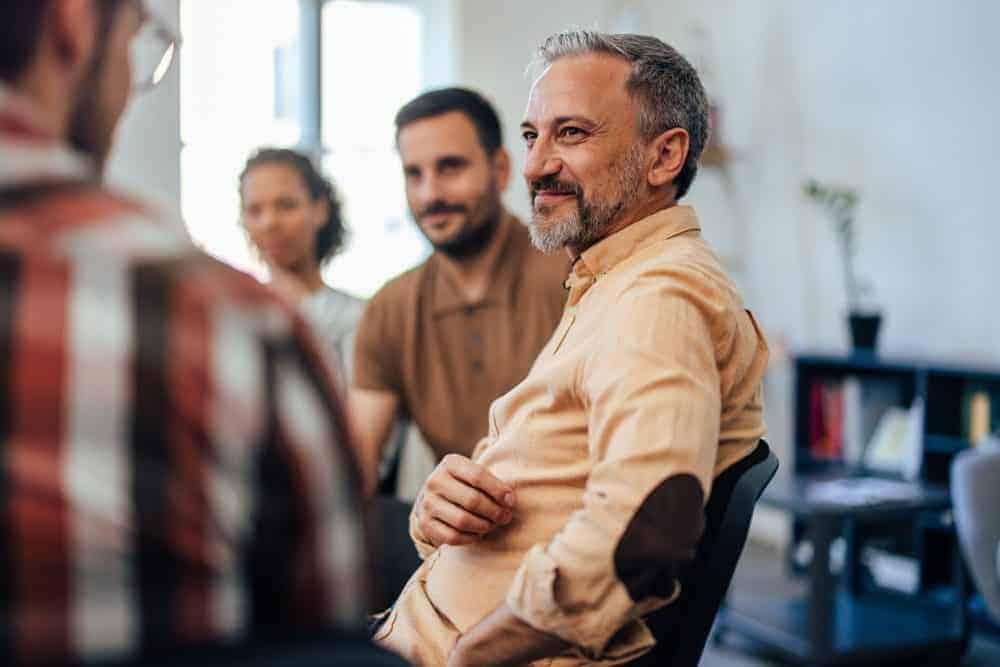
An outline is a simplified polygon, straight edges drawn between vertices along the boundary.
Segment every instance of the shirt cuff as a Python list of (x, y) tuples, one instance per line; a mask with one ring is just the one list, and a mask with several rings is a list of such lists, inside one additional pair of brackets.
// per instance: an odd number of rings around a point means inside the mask
[(514, 615), (537, 630), (556, 636), (572, 644), (577, 654), (585, 660), (632, 660), (645, 653), (656, 643), (642, 617), (674, 600), (680, 591), (677, 583), (670, 598), (653, 597), (638, 604), (632, 601), (623, 585), (619, 584), (596, 605), (581, 609), (564, 609), (556, 598), (556, 583), (560, 576), (558, 565), (541, 545), (535, 545), (527, 553), (506, 596), (506, 603)]
[(414, 507), (409, 516), (409, 533), (412, 540), (421, 559), (424, 560), (437, 549), (436, 547), (429, 543), (418, 526), (416, 515), (416, 508)]

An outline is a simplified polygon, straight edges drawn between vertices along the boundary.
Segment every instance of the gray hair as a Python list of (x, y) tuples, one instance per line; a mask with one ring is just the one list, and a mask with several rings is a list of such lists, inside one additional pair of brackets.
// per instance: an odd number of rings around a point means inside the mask
[(687, 191), (698, 169), (698, 161), (707, 142), (710, 130), (707, 96), (697, 73), (689, 62), (673, 48), (655, 37), (635, 34), (612, 34), (586, 30), (576, 30), (558, 33), (548, 37), (537, 51), (546, 66), (563, 57), (597, 53), (607, 54), (624, 59), (632, 64), (632, 72), (626, 83), (626, 89), (638, 106), (638, 125), (640, 136), (647, 141), (670, 129), (679, 128), (686, 130), (689, 136), (689, 149), (685, 163), (675, 180), (677, 199), (681, 198)]

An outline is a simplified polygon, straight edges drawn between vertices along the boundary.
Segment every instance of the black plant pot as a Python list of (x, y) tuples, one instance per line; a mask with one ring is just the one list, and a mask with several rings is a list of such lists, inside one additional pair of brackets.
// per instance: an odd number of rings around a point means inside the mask
[(857, 351), (861, 351), (874, 352), (882, 319), (881, 314), (872, 314), (850, 313), (848, 318), (853, 348)]

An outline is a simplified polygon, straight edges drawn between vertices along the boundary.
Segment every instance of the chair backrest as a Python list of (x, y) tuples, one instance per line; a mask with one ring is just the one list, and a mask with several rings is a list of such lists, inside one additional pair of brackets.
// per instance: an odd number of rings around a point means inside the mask
[(655, 649), (632, 664), (636, 665), (670, 665), (674, 667), (697, 667), (717, 613), (724, 599), (746, 541), (755, 504), (778, 469), (778, 460), (765, 441), (761, 440), (751, 454), (729, 468), (715, 479), (705, 511), (706, 515), (705, 531), (699, 543), (695, 559), (680, 576), (681, 594), (675, 602), (655, 612), (645, 619), (657, 641)]
[(997, 514), (997, 509), (1000, 505), (1000, 448), (981, 445), (975, 449), (965, 451), (956, 456), (951, 469), (951, 493), (953, 501), (953, 510), (960, 547), (976, 587), (982, 595), (985, 608), (991, 615), (993, 624), (1000, 624), (1000, 519)]

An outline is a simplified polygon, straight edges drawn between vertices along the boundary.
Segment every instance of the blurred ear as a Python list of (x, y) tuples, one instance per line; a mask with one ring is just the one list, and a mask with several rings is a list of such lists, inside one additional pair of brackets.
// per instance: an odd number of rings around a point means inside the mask
[(91, 0), (52, 0), (50, 9), (46, 19), (46, 32), (59, 66), (74, 79), (82, 79), (89, 69), (95, 52), (99, 17), (98, 3)]
[(505, 192), (508, 186), (511, 172), (511, 158), (506, 148), (500, 147), (496, 151), (492, 159), (494, 173), (495, 175), (497, 188), (499, 193)]
[(318, 231), (326, 224), (330, 214), (330, 207), (329, 202), (324, 196), (310, 203), (312, 223), (313, 228)]
[(651, 148), (654, 153), (654, 158), (647, 175), (649, 184), (654, 188), (658, 188), (673, 182), (684, 166), (689, 150), (689, 135), (687, 131), (681, 128), (672, 128), (657, 136), (651, 144)]

